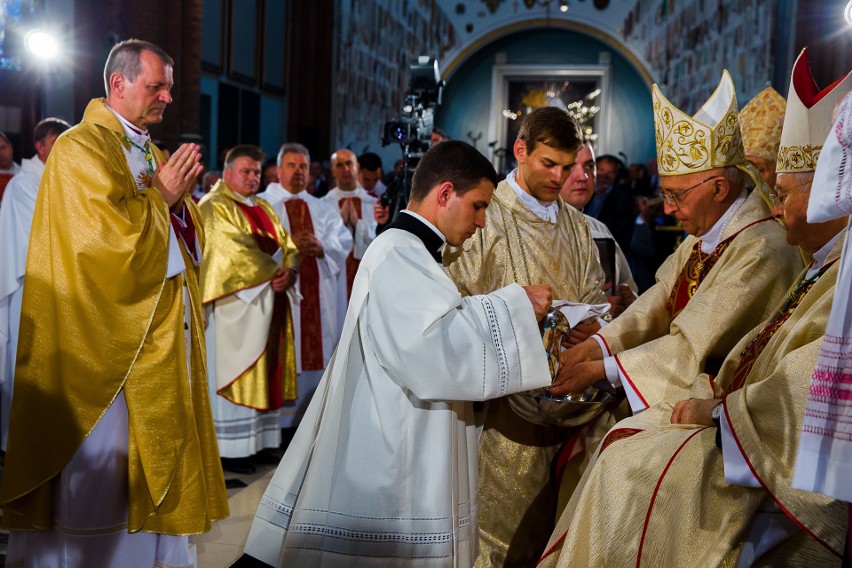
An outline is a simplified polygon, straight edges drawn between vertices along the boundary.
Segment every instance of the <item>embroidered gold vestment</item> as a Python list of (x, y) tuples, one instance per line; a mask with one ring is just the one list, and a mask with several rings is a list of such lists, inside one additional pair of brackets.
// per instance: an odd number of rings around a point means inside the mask
[[(183, 535), (208, 531), (213, 521), (228, 516), (228, 506), (208, 397), (204, 329), (197, 270), (182, 241), (178, 240), (186, 269), (182, 275), (166, 278), (171, 225), (168, 206), (156, 188), (138, 190), (122, 147), (123, 127), (101, 100), (90, 101), (81, 123), (58, 138), (45, 169), (34, 216), (26, 271), (14, 397), (2, 492), (3, 527), (15, 530), (48, 530), (53, 524), (53, 483), (123, 388), (128, 410), (128, 530)], [(184, 285), (188, 290), (191, 338), (190, 366), (184, 339), (185, 314)], [(202, 243), (204, 234), (199, 211), (188, 198), (183, 201), (195, 221), (197, 239)], [(157, 163), (165, 161), (158, 149), (152, 148)]]
[[(811, 372), (817, 359), (832, 302), (839, 263), (834, 263), (825, 271), (766, 343), (749, 371), (742, 387), (735, 390), (733, 383), (742, 355), (754, 338), (776, 319), (783, 299), (773, 306), (773, 315), (742, 338), (730, 352), (714, 382), (705, 373), (696, 377), (690, 395), (705, 399), (726, 392), (724, 409), (736, 442), (762, 488), (749, 488), (725, 483), (723, 457), (715, 442), (716, 428), (670, 423), (672, 404), (664, 402), (618, 424), (615, 429), (628, 431), (600, 452), (595, 463), (587, 471), (562, 516), (548, 546), (554, 548), (540, 566), (735, 566), (754, 514), (764, 500), (774, 501), (803, 531), (768, 552), (758, 565), (815, 566), (839, 561), (845, 540), (846, 506), (823, 495), (790, 488)], [(843, 243), (840, 238), (825, 263), (839, 257)]]
[[(601, 289), (604, 277), (588, 224), (582, 214), (558, 199), (557, 223), (553, 224), (539, 218), (523, 204), (505, 180), (497, 186), (486, 212), (486, 225), (461, 246), (444, 252), (444, 262), (451, 277), (464, 295), (488, 293), (514, 282), (522, 285), (547, 284), (552, 287), (554, 299), (601, 304), (607, 300)], [(476, 566), (502, 565), (504, 561), (535, 562), (554, 523), (556, 495), (550, 482), (551, 461), (567, 434), (564, 430), (532, 424), (514, 413), (504, 398), (489, 402), (479, 450), (479, 555)]]

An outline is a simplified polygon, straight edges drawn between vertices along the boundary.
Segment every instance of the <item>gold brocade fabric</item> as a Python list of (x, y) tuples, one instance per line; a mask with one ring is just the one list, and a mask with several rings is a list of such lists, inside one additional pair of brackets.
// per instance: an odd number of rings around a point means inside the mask
[[(736, 236), (706, 276), (687, 304), (674, 319), (670, 319), (666, 307), (675, 284), (697, 241), (695, 237), (689, 236), (658, 270), (655, 285), (640, 296), (626, 311), (604, 328), (600, 332), (628, 379), (649, 406), (661, 401), (676, 401), (686, 397), (694, 377), (704, 371), (715, 373), (721, 362), (739, 338), (770, 315), (803, 265), (797, 249), (787, 244), (783, 228), (772, 219), (752, 225)], [(753, 191), (731, 218), (721, 236), (722, 241), (752, 223), (768, 216), (769, 212), (758, 192)]]
[(746, 156), (755, 156), (774, 163), (777, 159), (786, 107), (786, 99), (769, 85), (752, 98), (742, 109), (739, 116), (741, 126), (743, 142)]
[[(498, 184), (486, 213), (486, 225), (461, 247), (444, 252), (444, 263), (461, 292), (466, 295), (485, 294), (515, 282), (522, 285), (545, 283), (553, 287), (553, 298), (578, 302), (601, 303), (606, 301), (604, 293), (600, 291), (604, 278), (590, 230), (582, 214), (559, 200), (556, 225), (543, 221), (524, 206), (507, 182)], [(476, 566), (528, 565), (535, 563), (552, 528), (556, 504), (556, 489), (550, 478), (553, 457), (570, 432), (533, 424), (517, 416), (502, 398), (489, 403), (479, 449), (479, 555)]]
[[(207, 235), (207, 242), (201, 270), (201, 283), (204, 304), (270, 280), (280, 267), (271, 256), (260, 249), (253, 236), (252, 227), (237, 205), (239, 198), (221, 179), (199, 203)], [(284, 254), (281, 268), (298, 268), (298, 250), (272, 208), (264, 199), (255, 197), (256, 202), (267, 214), (273, 222), (278, 233), (276, 237)]]
[[(200, 291), (191, 259), (180, 243), (187, 270), (184, 275), (166, 279), (170, 224), (168, 208), (157, 189), (138, 190), (122, 150), (123, 127), (99, 99), (88, 104), (83, 121), (57, 140), (45, 169), (33, 221), (24, 292), (15, 389), (2, 492), (3, 527), (15, 530), (48, 530), (53, 524), (53, 483), (123, 387), (128, 410), (128, 530), (183, 535), (209, 531), (212, 522), (229, 514), (207, 391), (206, 361)], [(191, 304), (191, 373), (188, 377), (184, 335), (184, 281)], [(201, 243), (204, 235), (197, 208), (186, 198)], [(161, 153), (154, 148), (156, 160), (164, 161)]]
[[(267, 253), (262, 250), (255, 239), (252, 226), (237, 204), (240, 200), (221, 179), (199, 203), (207, 234), (207, 240), (201, 268), (201, 287), (205, 304), (271, 280), (280, 268), (297, 268), (299, 263), (298, 250), (272, 208), (264, 199), (255, 197), (256, 204), (263, 209), (275, 227), (275, 239), (284, 253), (281, 266)], [(291, 315), (286, 298), (276, 298), (276, 307), (266, 349), (257, 361), (218, 393), (234, 403), (260, 410), (274, 409), (281, 406), (280, 400), (295, 400), (297, 396), (295, 349), (295, 338)], [(270, 368), (271, 348), (280, 359), (281, 375), (280, 395), (271, 393), (270, 376), (276, 370)], [(283, 326), (283, 341), (273, 335), (279, 326)]]
[(672, 320), (683, 310), (697, 290), (704, 278), (727, 248), (731, 241), (726, 240), (718, 244), (712, 253), (703, 254), (701, 250), (701, 242), (696, 240), (691, 253), (684, 266), (679, 277), (675, 281), (667, 306), (668, 315)]
[[(726, 484), (722, 454), (715, 445), (715, 428), (669, 424), (672, 405), (665, 402), (618, 424), (617, 428), (640, 428), (644, 431), (610, 445), (588, 469), (551, 538), (550, 545), (556, 548), (541, 566), (661, 566), (734, 566), (733, 552), (741, 546), (754, 513), (765, 499), (773, 499), (826, 548), (842, 555), (846, 526), (846, 505), (817, 494), (790, 488), (811, 371), (816, 362), (831, 306), (838, 269), (837, 262), (824, 273), (764, 348), (751, 370), (744, 387), (727, 395), (724, 406), (734, 435), (764, 490)], [(744, 348), (763, 327), (763, 323), (740, 340), (725, 361), (715, 384), (727, 390)], [(828, 258), (836, 258), (842, 249), (842, 238)]]

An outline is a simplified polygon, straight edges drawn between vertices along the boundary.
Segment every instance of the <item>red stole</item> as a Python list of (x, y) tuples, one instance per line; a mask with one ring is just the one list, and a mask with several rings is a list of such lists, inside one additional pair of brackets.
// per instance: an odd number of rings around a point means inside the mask
[[(354, 250), (349, 253), (346, 260), (347, 301), (350, 298), (353, 284), (360, 262), (361, 261), (354, 258)], [(348, 202), (352, 202), (355, 209), (357, 211), (358, 219), (362, 219), (361, 201), (359, 197), (344, 197), (339, 200), (339, 205), (341, 209)]]
[[(302, 370), (309, 371), (323, 369), (323, 356), (322, 333), (320, 301), (320, 278), (317, 258), (313, 256), (302, 256), (300, 265), (299, 288), (302, 299), (300, 303), (301, 343), (301, 356)], [(292, 235), (307, 234), (315, 234), (309, 209), (307, 203), (301, 199), (291, 199), (284, 202)]]
[(746, 379), (760, 354), (777, 330), (787, 321), (801, 301), (813, 285), (832, 264), (839, 259), (835, 259), (824, 265), (811, 279), (802, 278), (794, 289), (789, 292), (784, 302), (772, 321), (758, 333), (740, 354), (740, 360), (731, 383), (730, 392), (736, 391), (744, 386)]
[(198, 263), (196, 247), (196, 234), (194, 222), (188, 209), (181, 203), (180, 213), (174, 212), (170, 212), (170, 218), (171, 224), (176, 235), (183, 241), (188, 253), (193, 260)]
[[(282, 407), (286, 401), (283, 395), (284, 388), (283, 379), (287, 348), (293, 348), (287, 340), (287, 328), (292, 325), (292, 320), (288, 317), (289, 303), (285, 293), (275, 292), (272, 318), (268, 335), (266, 353), (268, 374), (269, 410), (275, 410)], [(249, 222), (253, 236), (260, 249), (271, 256), (280, 248), (274, 223), (263, 208), (259, 206), (252, 206), (236, 201), (236, 203)]]
[(758, 223), (770, 220), (773, 217), (766, 217), (748, 225), (718, 244), (712, 253), (704, 254), (701, 250), (701, 241), (696, 242), (690, 255), (672, 289), (667, 305), (667, 310), (672, 321), (684, 309), (703, 281), (721, 256), (736, 237), (748, 228)]
[(6, 187), (9, 182), (15, 174), (4, 173), (0, 175), (0, 199), (1, 201)]

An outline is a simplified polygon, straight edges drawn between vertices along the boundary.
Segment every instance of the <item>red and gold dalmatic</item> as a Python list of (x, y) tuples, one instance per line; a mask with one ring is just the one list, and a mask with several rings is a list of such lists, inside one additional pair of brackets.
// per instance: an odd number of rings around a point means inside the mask
[[(298, 254), (295, 246), (270, 206), (263, 199), (255, 198), (255, 205), (248, 205), (221, 180), (201, 202), (200, 206), (208, 236), (201, 272), (203, 303), (224, 302), (240, 291), (250, 289), (270, 281), (281, 268), (294, 268), (298, 266)], [(283, 406), (285, 401), (297, 399), (293, 324), (286, 293), (275, 293), (271, 288), (260, 293), (272, 294), (271, 310), (260, 309), (260, 320), (250, 319), (244, 321), (263, 321), (269, 330), (251, 329), (242, 330), (246, 336), (258, 333), (263, 342), (257, 353), (235, 368), (217, 364), (216, 377), (218, 394), (236, 404), (260, 410), (274, 410)], [(281, 265), (273, 256), (281, 248)], [(254, 309), (248, 304), (246, 310)], [(263, 297), (258, 303), (263, 306)]]
[[(306, 371), (319, 370), (324, 369), (323, 356), (322, 331), (320, 300), (320, 277), (318, 261), (316, 257), (306, 256), (300, 259), (299, 290), (302, 297), (299, 304), (301, 344), (300, 349), (302, 369)], [(309, 234), (316, 236), (308, 205), (303, 199), (291, 199), (284, 202), (289, 222), (292, 235)], [(347, 271), (349, 261), (347, 257)], [(350, 285), (352, 281), (346, 280)]]

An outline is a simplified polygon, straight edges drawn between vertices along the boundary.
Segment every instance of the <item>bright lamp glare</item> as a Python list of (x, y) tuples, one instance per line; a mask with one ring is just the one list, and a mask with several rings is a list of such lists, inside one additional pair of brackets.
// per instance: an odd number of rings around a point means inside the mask
[(560, 4), (560, 11), (564, 13), (568, 11), (569, 7), (567, 0), (563, 0)]
[(25, 44), (27, 49), (37, 57), (45, 59), (51, 59), (58, 53), (58, 47), (54, 38), (45, 31), (35, 30), (28, 33), (25, 38)]
[(847, 25), (852, 26), (852, 0), (848, 1), (844, 9), (844, 18)]

